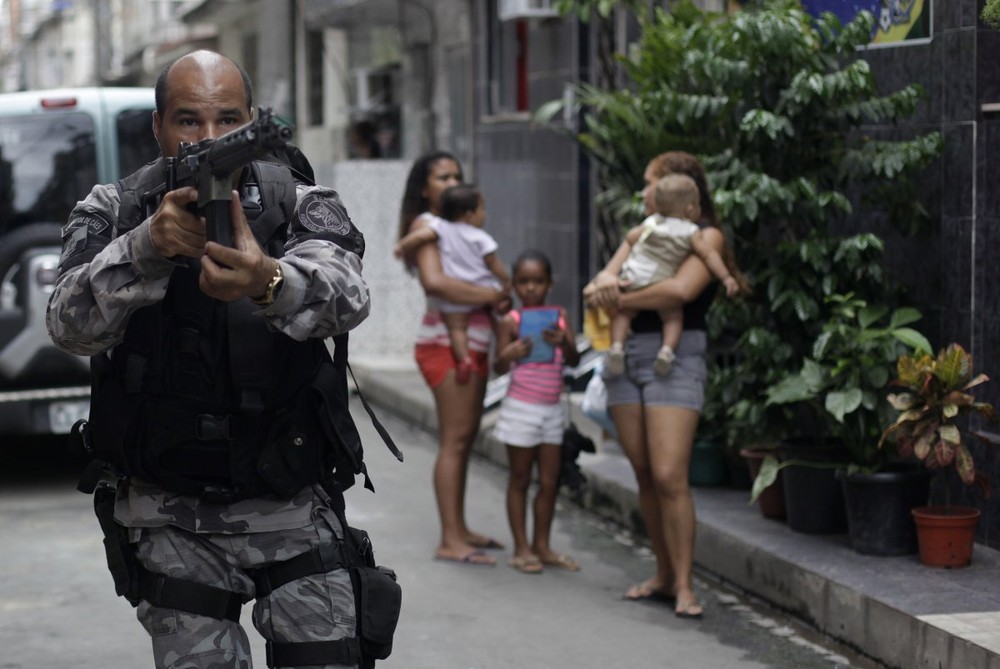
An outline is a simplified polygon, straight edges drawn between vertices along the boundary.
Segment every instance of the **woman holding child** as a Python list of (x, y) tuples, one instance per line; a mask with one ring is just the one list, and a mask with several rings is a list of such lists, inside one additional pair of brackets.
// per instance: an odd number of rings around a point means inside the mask
[[(624, 596), (631, 600), (659, 600), (673, 603), (677, 617), (700, 618), (704, 612), (693, 591), (691, 579), (695, 536), (695, 511), (688, 481), (688, 467), (703, 400), (704, 384), (707, 378), (705, 316), (716, 292), (711, 271), (697, 253), (684, 258), (673, 277), (633, 290), (625, 290), (613, 266), (598, 273), (583, 292), (587, 303), (613, 310), (637, 311), (624, 347), (625, 364), (623, 374), (604, 373), (610, 414), (616, 425), (621, 446), (636, 475), (642, 512), (656, 560), (656, 574), (629, 589)], [(688, 175), (698, 188), (700, 214), (696, 221), (702, 243), (715, 254), (724, 254), (725, 239), (716, 219), (715, 210), (702, 165), (694, 156), (683, 152), (668, 152), (652, 158), (644, 173), (643, 201), (647, 216), (656, 213), (655, 190), (657, 181), (670, 174)], [(654, 373), (654, 366), (663, 346), (662, 312), (683, 308), (683, 328), (668, 373)], [(732, 274), (742, 279), (736, 267), (729, 267)], [(623, 248), (615, 257), (622, 258)]]
[[(496, 561), (482, 549), (504, 547), (496, 540), (472, 531), (466, 524), (464, 513), (466, 478), (471, 450), (479, 428), (488, 373), (488, 353), (492, 331), (490, 314), (485, 308), (469, 314), (467, 323), (468, 371), (468, 380), (460, 384), (456, 378), (458, 362), (453, 354), (447, 328), (437, 305), (439, 300), (460, 304), (496, 306), (509, 304), (506, 290), (472, 284), (448, 276), (444, 273), (438, 245), (426, 242), (404, 257), (407, 265), (415, 269), (429, 302), (418, 331), (415, 353), (418, 366), (434, 397), (439, 427), (439, 449), (433, 472), (433, 481), (441, 528), (441, 536), (435, 555), (436, 559), (491, 567)], [(447, 152), (435, 152), (418, 158), (412, 166), (406, 184), (401, 209), (399, 237), (429, 227), (440, 214), (442, 192), (463, 182), (461, 167), (456, 158)]]

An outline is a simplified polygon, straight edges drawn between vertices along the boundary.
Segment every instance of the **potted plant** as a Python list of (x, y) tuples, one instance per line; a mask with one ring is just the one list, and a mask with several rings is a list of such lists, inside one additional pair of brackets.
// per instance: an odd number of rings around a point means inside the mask
[(720, 421), (721, 411), (717, 397), (711, 397), (707, 392), (696, 434), (689, 464), (689, 483), (693, 486), (703, 487), (723, 485), (729, 476), (729, 469)]
[[(990, 380), (987, 375), (973, 373), (973, 357), (958, 344), (953, 343), (933, 356), (927, 352), (901, 356), (897, 364), (897, 377), (892, 384), (901, 391), (888, 396), (889, 403), (900, 412), (894, 423), (884, 430), (880, 444), (892, 437), (901, 456), (918, 460), (939, 475), (957, 475), (965, 485), (978, 484), (983, 493), (989, 495), (988, 481), (976, 470), (972, 455), (965, 443), (966, 436), (974, 436), (987, 443), (986, 439), (968, 430), (966, 419), (971, 413), (995, 422), (997, 415), (992, 404), (977, 401), (969, 390)], [(948, 487), (944, 485), (945, 501), (944, 506), (926, 506), (912, 509), (917, 528), (920, 561), (930, 566), (959, 567), (970, 564), (976, 526), (981, 512), (976, 508), (951, 505)]]
[[(767, 403), (796, 406), (806, 437), (784, 441), (779, 451), (780, 461), (772, 456), (763, 462), (760, 486), (783, 469), (789, 527), (798, 531), (828, 533), (849, 530), (854, 549), (869, 554), (902, 554), (916, 547), (912, 532), (905, 536), (909, 521), (909, 508), (920, 499), (921, 489), (903, 496), (902, 509), (895, 489), (887, 499), (870, 500), (872, 484), (880, 493), (889, 483), (910, 482), (906, 471), (900, 472), (879, 446), (879, 436), (890, 411), (880, 395), (891, 377), (893, 363), (906, 352), (931, 350), (928, 340), (910, 325), (922, 317), (917, 310), (906, 307), (893, 310), (881, 305), (871, 305), (851, 293), (828, 297), (831, 313), (799, 371), (767, 389)], [(922, 496), (926, 498), (927, 477), (923, 475), (923, 484)], [(902, 528), (904, 536), (896, 540), (897, 528)]]

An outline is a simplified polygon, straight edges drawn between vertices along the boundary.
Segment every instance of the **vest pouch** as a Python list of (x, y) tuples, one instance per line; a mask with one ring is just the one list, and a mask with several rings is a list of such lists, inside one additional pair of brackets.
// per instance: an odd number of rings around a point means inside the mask
[(91, 377), (92, 389), (89, 422), (92, 433), (93, 458), (108, 463), (119, 473), (125, 475), (134, 473), (134, 464), (138, 456), (136, 452), (127, 450), (126, 445), (135, 443), (133, 437), (135, 418), (141, 411), (144, 401), (138, 394), (126, 392), (124, 381), (114, 370), (112, 362), (105, 352), (91, 357)]
[(137, 417), (146, 432), (138, 437), (143, 445), (142, 473), (168, 489), (179, 493), (200, 495), (209, 492), (224, 500), (237, 497), (239, 488), (250, 482), (234, 480), (231, 458), (231, 416), (197, 413), (192, 407), (158, 397), (154, 402), (145, 402)]
[(305, 486), (318, 480), (318, 472), (322, 472), (321, 451), (313, 441), (315, 438), (293, 429), (290, 420), (278, 420), (271, 432), (257, 462), (257, 473), (270, 489), (281, 498), (291, 498)]
[(331, 447), (337, 474), (336, 478), (344, 491), (352, 484), (354, 475), (364, 472), (363, 457), (363, 449), (358, 431), (349, 410), (346, 381), (346, 376), (331, 363), (322, 363), (319, 368), (311, 386), (317, 400), (317, 411), (321, 429)]

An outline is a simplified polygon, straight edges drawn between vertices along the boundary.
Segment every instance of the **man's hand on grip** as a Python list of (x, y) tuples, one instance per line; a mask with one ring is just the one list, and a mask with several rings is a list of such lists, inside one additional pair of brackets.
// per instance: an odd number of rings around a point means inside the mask
[(161, 256), (168, 258), (176, 256), (198, 257), (203, 254), (206, 241), (204, 219), (187, 209), (188, 205), (196, 201), (198, 196), (197, 190), (192, 187), (183, 187), (165, 194), (159, 206), (150, 219), (150, 232), (153, 244)]
[(222, 301), (231, 302), (242, 298), (264, 294), (275, 272), (275, 260), (265, 254), (251, 232), (237, 194), (233, 190), (230, 208), (232, 222), (234, 247), (230, 248), (214, 242), (207, 242), (201, 264), (200, 288), (205, 294)]

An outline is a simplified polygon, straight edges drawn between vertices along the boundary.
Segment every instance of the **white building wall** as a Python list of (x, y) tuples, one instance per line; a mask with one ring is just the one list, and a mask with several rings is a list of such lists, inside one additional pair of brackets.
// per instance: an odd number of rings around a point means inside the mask
[(363, 273), (371, 293), (371, 315), (351, 333), (350, 354), (352, 360), (361, 361), (370, 366), (413, 366), (413, 347), (419, 322), (424, 310), (425, 300), (417, 279), (406, 272), (402, 263), (393, 257), (392, 249), (397, 237), (400, 205), (406, 178), (410, 168), (410, 160), (352, 160), (333, 165), (327, 164), (315, 165), (318, 181), (332, 185), (338, 192), (354, 223), (364, 235), (366, 244)]
[(96, 68), (95, 33), (95, 17), (91, 3), (76, 3), (63, 13), (60, 29), (63, 48), (65, 79), (61, 85), (74, 86), (89, 86), (97, 83)]

